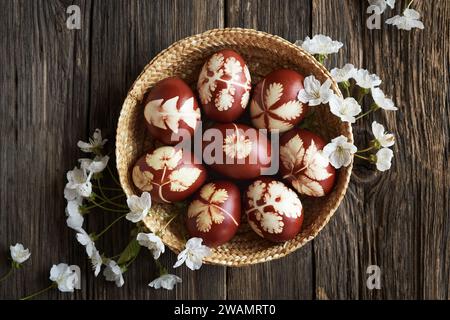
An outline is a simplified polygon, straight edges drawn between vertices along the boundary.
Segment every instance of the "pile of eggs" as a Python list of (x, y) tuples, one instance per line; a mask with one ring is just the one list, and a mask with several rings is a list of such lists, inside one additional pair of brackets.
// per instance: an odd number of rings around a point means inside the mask
[[(150, 193), (154, 201), (159, 203), (190, 202), (184, 220), (190, 236), (203, 238), (205, 244), (212, 247), (220, 246), (233, 238), (243, 221), (247, 221), (253, 231), (261, 237), (274, 242), (281, 242), (293, 239), (301, 231), (304, 214), (301, 197), (324, 197), (333, 189), (336, 172), (321, 152), (326, 143), (321, 137), (298, 126), (308, 112), (308, 105), (301, 103), (297, 98), (299, 91), (303, 88), (304, 76), (293, 70), (282, 69), (271, 72), (252, 88), (250, 72), (243, 58), (235, 51), (226, 49), (215, 53), (205, 62), (198, 78), (196, 94), (181, 78), (173, 77), (162, 80), (152, 87), (143, 102), (145, 122), (150, 135), (160, 142), (162, 146), (150, 149), (140, 157), (131, 169), (132, 181), (140, 191)], [(179, 147), (180, 142), (190, 141), (198, 130), (203, 130), (207, 122), (209, 128), (201, 133), (201, 160), (191, 150)], [(212, 145), (211, 138), (220, 139), (220, 147), (212, 153), (223, 161), (208, 161), (203, 157)], [(265, 133), (280, 132), (279, 152), (273, 153), (269, 134), (260, 134), (259, 129), (266, 129)], [(278, 157), (279, 169), (269, 175), (264, 172), (271, 167), (274, 153)], [(207, 136), (208, 129), (214, 129), (215, 134)]]

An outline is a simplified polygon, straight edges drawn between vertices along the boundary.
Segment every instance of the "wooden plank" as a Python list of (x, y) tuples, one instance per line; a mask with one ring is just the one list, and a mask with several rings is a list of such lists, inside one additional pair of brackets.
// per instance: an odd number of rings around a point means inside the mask
[[(373, 257), (373, 249), (370, 244), (371, 234), (367, 235), (371, 230), (373, 214), (361, 214), (366, 212), (363, 183), (367, 181), (373, 181), (373, 169), (357, 165), (354, 169), (350, 186), (344, 201), (331, 220), (314, 241), (315, 272), (316, 276), (315, 291), (317, 299), (351, 299), (360, 298), (359, 289), (365, 282), (365, 270), (368, 258)], [(362, 54), (361, 50), (364, 43), (361, 35), (365, 26), (364, 13), (365, 2), (358, 3), (347, 1), (324, 1), (313, 1), (312, 14), (312, 35), (319, 34), (324, 34), (344, 43), (344, 47), (339, 55), (332, 55), (327, 62), (327, 67), (334, 66), (342, 66), (345, 61), (363, 67)], [(359, 124), (353, 127), (357, 145), (364, 144), (367, 140), (361, 138), (365, 130)], [(374, 265), (378, 261), (371, 261)]]
[[(0, 274), (4, 273), (9, 262), (5, 259), (9, 253), (9, 245), (20, 241), (32, 251), (31, 259), (10, 278), (0, 285), (0, 298), (16, 299), (46, 287), (50, 284), (49, 271), (52, 265), (61, 262), (79, 265), (86, 272), (87, 265), (82, 248), (74, 244), (74, 234), (65, 225), (65, 202), (63, 194), (66, 171), (74, 167), (77, 158), (76, 141), (85, 132), (87, 115), (89, 52), (88, 48), (89, 24), (89, 6), (83, 1), (75, 1), (83, 10), (82, 30), (75, 31), (66, 29), (66, 4), (54, 1), (3, 1), (0, 16), (1, 61), (0, 76), (1, 82), (0, 113)], [(86, 290), (78, 291), (74, 294), (63, 294), (54, 289), (40, 298), (61, 299), (86, 299)], [(86, 289), (86, 278), (82, 277), (82, 288)]]
[[(326, 297), (337, 299), (349, 298), (378, 299), (448, 298), (449, 224), (449, 174), (442, 169), (448, 166), (448, 67), (449, 48), (445, 39), (449, 38), (448, 22), (450, 9), (447, 1), (425, 2), (416, 2), (412, 5), (424, 16), (425, 30), (407, 32), (398, 30), (383, 24), (381, 30), (370, 30), (365, 27), (365, 13), (366, 3), (361, 2), (359, 6), (351, 2), (334, 2), (322, 0), (313, 2), (313, 34), (322, 33), (344, 42), (344, 49), (339, 56), (331, 61), (333, 66), (349, 62), (378, 74), (383, 80), (382, 89), (393, 97), (400, 110), (395, 113), (379, 112), (354, 125), (357, 146), (367, 145), (370, 134), (370, 124), (374, 119), (383, 124), (397, 136), (393, 168), (388, 173), (377, 173), (371, 166), (361, 162), (356, 162), (349, 191), (343, 204), (330, 224), (315, 241), (316, 289)], [(373, 263), (381, 268), (381, 290), (368, 290), (366, 286), (366, 269)], [(397, 1), (395, 13), (406, 6), (408, 1)], [(383, 15), (383, 20), (395, 12)]]
[[(310, 243), (291, 255), (280, 260), (243, 268), (229, 268), (227, 274), (227, 298), (232, 299), (309, 299), (313, 298), (314, 276), (312, 255), (313, 245)], [(228, 0), (226, 26), (252, 28), (279, 35), (290, 41), (302, 39), (310, 33), (311, 20), (310, 19), (311, 1), (307, 0), (302, 1), (260, 0), (251, 1), (245, 0)]]
[[(105, 133), (113, 142), (119, 113), (126, 94), (136, 77), (151, 58), (177, 40), (209, 29), (223, 26), (223, 1), (158, 0), (160, 1), (94, 1), (92, 27), (92, 51), (91, 90), (90, 103), (91, 109), (89, 120), (91, 132), (95, 127), (103, 128)], [(170, 299), (179, 298), (202, 299), (225, 299), (225, 275), (227, 270), (223, 267), (205, 266), (199, 271), (194, 272), (182, 267), (175, 270), (170, 269), (177, 258), (170, 251), (162, 259), (162, 263), (169, 268), (169, 272), (178, 274), (184, 281), (172, 291), (151, 289), (146, 286), (157, 274), (157, 269), (153, 264), (151, 256), (147, 253), (138, 259), (125, 276), (125, 285), (122, 289), (115, 288), (113, 284), (106, 284), (101, 278), (91, 282), (89, 299)], [(113, 255), (112, 248), (120, 248), (126, 245), (131, 224), (124, 221), (113, 230), (112, 234), (106, 236), (101, 246)], [(103, 227), (111, 219), (97, 217), (91, 222), (93, 229)]]
[[(404, 193), (409, 195), (409, 202), (415, 204), (414, 210), (418, 217), (418, 230), (420, 257), (419, 269), (420, 273), (418, 297), (422, 299), (450, 299), (450, 172), (447, 170), (450, 162), (449, 154), (450, 146), (450, 110), (449, 60), (450, 54), (450, 1), (441, 0), (432, 2), (426, 1), (418, 2), (412, 6), (422, 13), (425, 26), (424, 32), (417, 32), (398, 40), (402, 46), (393, 50), (392, 55), (395, 65), (399, 65), (398, 56), (405, 56), (401, 63), (405, 72), (401, 73), (404, 83), (409, 83), (397, 94), (404, 97), (402, 105), (404, 109), (412, 109), (410, 113), (405, 111), (405, 118), (398, 126), (398, 131), (403, 133), (402, 149), (404, 153), (401, 161), (408, 163), (407, 169), (398, 176), (406, 177), (405, 186), (412, 185), (406, 188)], [(383, 42), (387, 44), (396, 40), (400, 32), (396, 32), (395, 38), (386, 37)], [(386, 66), (393, 76), (397, 74), (391, 65)]]

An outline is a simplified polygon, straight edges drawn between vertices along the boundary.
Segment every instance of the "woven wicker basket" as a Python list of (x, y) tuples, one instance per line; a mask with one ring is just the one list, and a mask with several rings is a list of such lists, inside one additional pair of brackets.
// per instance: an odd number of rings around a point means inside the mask
[[(280, 37), (249, 29), (230, 28), (232, 29), (216, 29), (178, 41), (156, 56), (145, 68), (133, 85), (126, 98), (121, 111), (117, 129), (116, 146), (117, 167), (122, 187), (128, 196), (137, 193), (130, 176), (130, 168), (134, 163), (153, 143), (146, 131), (141, 103), (145, 93), (158, 81), (171, 76), (178, 76), (182, 78), (194, 88), (200, 69), (209, 55), (223, 48), (230, 48), (240, 53), (249, 65), (253, 83), (258, 81), (269, 72), (278, 68), (289, 68), (300, 72), (306, 76), (312, 74), (322, 82), (331, 77), (326, 69), (305, 51)], [(206, 259), (207, 263), (231, 266), (243, 266), (268, 261), (282, 257), (292, 252), (314, 238), (327, 223), (344, 197), (350, 178), (352, 165), (338, 170), (337, 181), (333, 192), (324, 198), (316, 199), (302, 199), (305, 215), (302, 232), (293, 240), (280, 244), (274, 244), (258, 237), (244, 221), (232, 241), (213, 250), (213, 254)], [(353, 141), (351, 126), (342, 122), (324, 107), (316, 107), (315, 115), (321, 128), (315, 128), (327, 140), (342, 134)], [(165, 244), (178, 254), (184, 247), (186, 231), (181, 218), (170, 225), (162, 237)], [(149, 215), (144, 222), (151, 231), (159, 231), (166, 223), (169, 215), (178, 210), (175, 206), (154, 204)], [(335, 81), (332, 86), (336, 94), (340, 94)]]

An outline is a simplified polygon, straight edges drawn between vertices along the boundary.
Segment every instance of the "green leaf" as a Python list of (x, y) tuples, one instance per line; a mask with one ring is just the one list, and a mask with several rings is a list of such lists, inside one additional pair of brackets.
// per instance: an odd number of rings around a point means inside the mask
[(138, 255), (140, 251), (141, 247), (136, 239), (134, 237), (134, 239), (130, 241), (130, 242), (121, 254), (117, 262), (119, 265), (123, 265), (130, 261)]

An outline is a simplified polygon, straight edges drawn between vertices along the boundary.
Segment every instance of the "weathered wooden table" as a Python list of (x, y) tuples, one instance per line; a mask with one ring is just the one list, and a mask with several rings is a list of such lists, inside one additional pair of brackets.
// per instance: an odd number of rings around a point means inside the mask
[[(0, 275), (8, 270), (7, 254), (11, 243), (22, 242), (32, 250), (32, 257), (21, 270), (0, 285), (0, 298), (16, 299), (49, 285), (48, 274), (51, 265), (62, 261), (80, 265), (82, 269), (82, 289), (74, 294), (62, 294), (54, 290), (41, 297), (52, 299), (311, 299), (450, 298), (450, 174), (449, 168), (450, 66), (450, 1), (415, 1), (413, 7), (422, 13), (426, 30), (406, 32), (382, 24), (382, 30), (369, 30), (366, 26), (366, 1), (294, 0), (242, 0), (52, 1), (0, 0), (0, 80)], [(65, 172), (73, 167), (80, 155), (75, 143), (99, 126), (112, 141), (122, 103), (133, 81), (152, 57), (175, 41), (208, 29), (228, 26), (253, 28), (279, 35), (291, 41), (321, 32), (344, 43), (344, 50), (327, 61), (328, 66), (340, 66), (347, 61), (378, 74), (383, 80), (382, 88), (392, 95), (400, 110), (395, 113), (378, 113), (354, 126), (357, 145), (365, 145), (370, 137), (370, 124), (374, 118), (396, 133), (397, 138), (393, 168), (387, 173), (378, 173), (368, 164), (356, 162), (350, 187), (343, 203), (331, 221), (315, 240), (284, 259), (245, 268), (206, 266), (196, 273), (183, 267), (174, 271), (183, 278), (183, 284), (172, 291), (156, 291), (146, 286), (157, 273), (149, 253), (142, 254), (125, 276), (125, 286), (120, 289), (93, 275), (82, 247), (75, 242), (73, 232), (65, 226), (64, 199)], [(109, 253), (127, 243), (130, 224), (124, 221), (99, 246)], [(81, 6), (81, 30), (66, 29), (66, 8), (72, 4)], [(378, 265), (381, 270), (381, 290), (369, 290), (366, 286), (368, 265)], [(88, 218), (88, 228), (96, 230), (113, 218), (99, 213)], [(165, 254), (162, 262), (168, 267), (175, 262), (175, 254)], [(397, 1), (396, 15), (408, 2)]]

